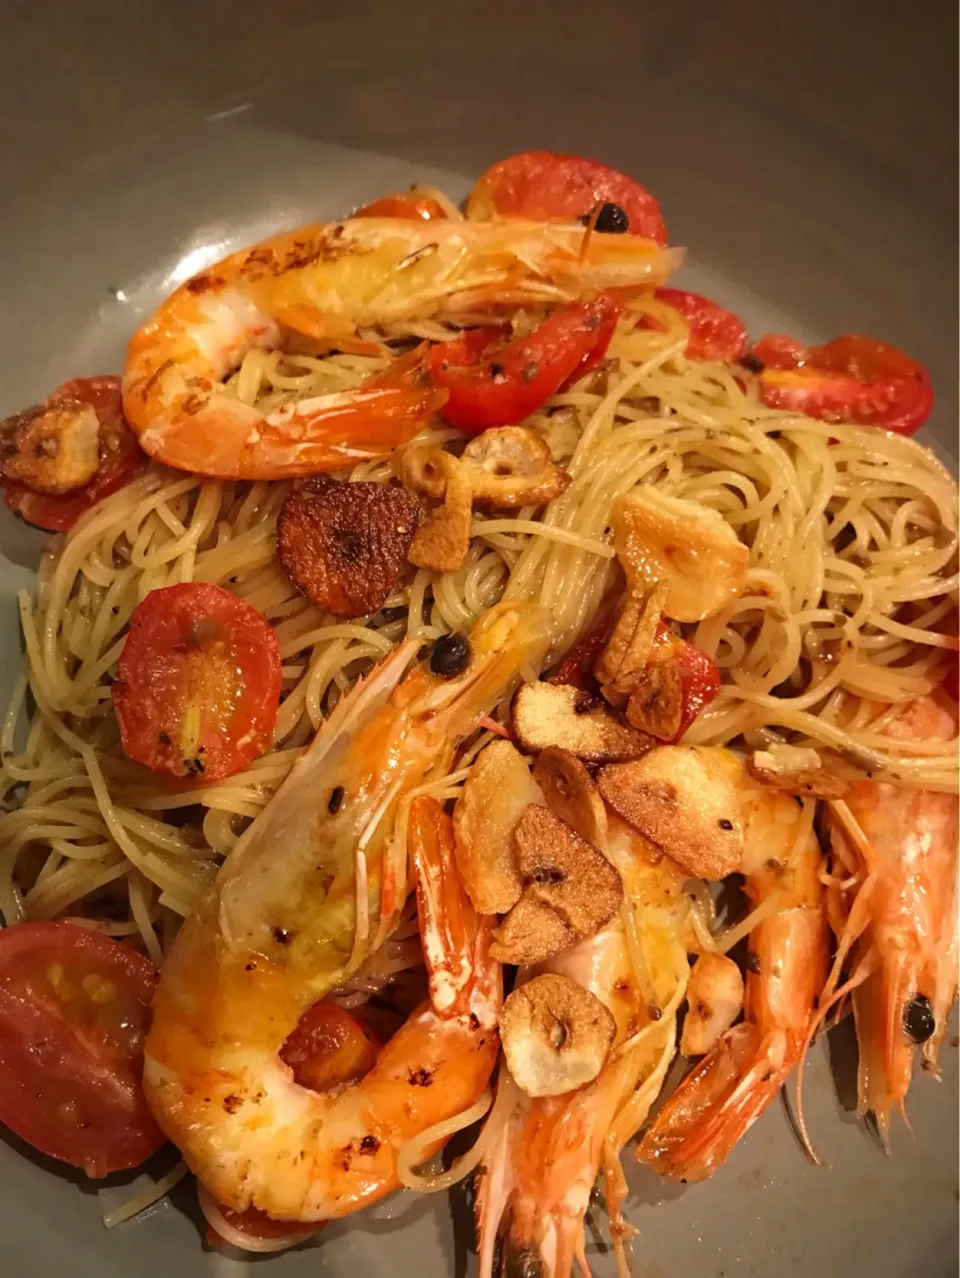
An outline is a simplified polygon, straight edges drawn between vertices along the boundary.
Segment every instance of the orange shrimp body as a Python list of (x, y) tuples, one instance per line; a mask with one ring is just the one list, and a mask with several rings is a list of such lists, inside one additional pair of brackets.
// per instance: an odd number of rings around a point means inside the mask
[[(859, 1053), (858, 1099), (861, 1112), (873, 1112), (882, 1133), (887, 1134), (891, 1109), (903, 1106), (910, 1085), (918, 1041), (923, 1043), (923, 1068), (936, 1074), (939, 1049), (957, 988), (957, 922), (958, 796), (872, 782), (855, 784), (843, 802), (834, 804), (830, 835), (840, 864), (837, 875), (859, 866), (859, 878), (855, 891), (834, 888), (831, 915), (839, 918), (838, 941), (842, 955), (852, 948), (851, 980)], [(883, 729), (890, 737), (918, 740), (950, 740), (957, 734), (954, 714), (945, 705), (926, 697), (898, 710)]]
[(278, 349), (287, 333), (303, 334), (323, 347), (363, 353), (380, 353), (382, 346), (359, 331), (431, 318), (468, 320), (529, 306), (556, 306), (597, 288), (633, 289), (662, 282), (683, 256), (637, 236), (585, 235), (583, 226), (374, 217), (301, 227), (231, 255), (184, 283), (132, 337), (123, 377), (124, 412), (145, 451), (165, 464), (193, 472), (233, 479), (276, 479), (337, 469), (382, 455), (407, 442), (446, 397), (424, 379), (416, 352), (358, 388), (287, 403), (265, 414), (224, 390), (223, 381), (253, 348)]
[[(179, 931), (163, 968), (145, 1051), (145, 1093), (158, 1122), (216, 1202), (234, 1210), (258, 1209), (279, 1220), (312, 1221), (344, 1215), (398, 1187), (397, 1157), (405, 1141), (477, 1102), (496, 1063), (500, 970), (487, 953), (491, 930), (467, 906), (442, 839), (419, 841), (418, 882), (432, 904), (423, 936), (433, 995), (382, 1048), (371, 1071), (351, 1086), (320, 1092), (299, 1085), (278, 1053), (303, 1013), (359, 967), (399, 914), (406, 899), (407, 842), (391, 840), (403, 799), (435, 767), (442, 779), (458, 742), (510, 687), (522, 666), (543, 656), (542, 620), (521, 606), (502, 604), (484, 615), (471, 632), (471, 663), (462, 675), (443, 679), (421, 664), (403, 678), (416, 644), (402, 645), (340, 702), (263, 813), (241, 840), (199, 911)], [(456, 936), (454, 964), (445, 936)]]
[[(485, 1154), (477, 1201), (480, 1278), (491, 1278), (498, 1236), (505, 1273), (536, 1273), (544, 1278), (568, 1278), (575, 1262), (589, 1275), (585, 1253), (584, 1220), (597, 1172), (603, 1169), (615, 1249), (621, 1273), (627, 1272), (622, 1239), (630, 1231), (619, 1212), (626, 1190), (619, 1159), (620, 1150), (638, 1129), (660, 1087), (675, 1042), (675, 1014), (689, 972), (684, 943), (688, 907), (682, 871), (654, 851), (639, 834), (612, 818), (606, 851), (622, 873), (626, 897), (622, 912), (603, 931), (538, 966), (521, 970), (519, 982), (547, 971), (566, 975), (604, 1002), (615, 1018), (616, 1036), (610, 1057), (594, 1082), (568, 1094), (534, 1099), (524, 1096), (502, 1066), (496, 1103), (485, 1132)], [(640, 989), (631, 959), (625, 911), (634, 911), (650, 988)]]
[(750, 933), (750, 965), (747, 976), (743, 1021), (731, 1027), (697, 1064), (661, 1110), (639, 1144), (638, 1157), (660, 1173), (686, 1180), (706, 1180), (726, 1159), (736, 1143), (770, 1103), (801, 1058), (826, 971), (828, 930), (819, 875), (822, 856), (813, 829), (814, 805), (756, 785), (740, 764), (736, 784), (744, 822), (743, 870), (747, 893), (755, 907), (766, 903), (774, 908)]

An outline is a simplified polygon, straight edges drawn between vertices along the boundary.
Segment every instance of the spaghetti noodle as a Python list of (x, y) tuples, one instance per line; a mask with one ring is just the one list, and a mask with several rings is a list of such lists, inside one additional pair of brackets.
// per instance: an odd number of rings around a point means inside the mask
[[(685, 358), (686, 327), (678, 312), (652, 297), (639, 299), (613, 339), (605, 365), (528, 419), (572, 478), (568, 489), (547, 507), (488, 516), (475, 511), (470, 552), (460, 570), (446, 575), (411, 569), (376, 616), (348, 624), (323, 615), (287, 580), (274, 555), (276, 518), (288, 488), (280, 482), (231, 483), (173, 472), (153, 463), (132, 483), (98, 505), (44, 555), (35, 598), (20, 597), (28, 664), (3, 723), (1, 779), (8, 810), (0, 818), (0, 908), (8, 920), (78, 916), (116, 936), (137, 937), (155, 958), (249, 821), (255, 819), (329, 709), (360, 673), (406, 635), (429, 639), (465, 626), (501, 597), (535, 597), (551, 614), (553, 662), (581, 635), (617, 578), (608, 522), (613, 504), (638, 484), (717, 510), (750, 548), (750, 565), (743, 595), (686, 632), (722, 669), (721, 692), (688, 734), (689, 742), (765, 744), (779, 739), (831, 749), (847, 764), (906, 785), (956, 789), (956, 742), (908, 742), (883, 735), (883, 707), (922, 695), (943, 680), (955, 641), (946, 631), (958, 592), (956, 485), (930, 452), (911, 440), (868, 428), (833, 425), (762, 406), (742, 369)], [(111, 709), (110, 682), (133, 608), (154, 587), (193, 580), (221, 584), (258, 609), (276, 630), (283, 663), (283, 694), (272, 751), (227, 780), (205, 785), (163, 780), (124, 757)], [(380, 335), (382, 355), (251, 352), (229, 383), (233, 393), (264, 408), (357, 385), (421, 337), (449, 338), (449, 327), (423, 323)], [(349, 479), (389, 480), (388, 461), (354, 466)], [(456, 448), (459, 432), (433, 425), (418, 438)], [(35, 709), (25, 736), (17, 729), (28, 694)], [(641, 313), (659, 330), (634, 326)]]

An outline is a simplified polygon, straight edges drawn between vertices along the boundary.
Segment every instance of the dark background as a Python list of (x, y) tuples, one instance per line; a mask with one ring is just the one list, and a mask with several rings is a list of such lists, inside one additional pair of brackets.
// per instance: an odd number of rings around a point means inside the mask
[(817, 0), (789, 4), (766, 0), (568, 0), (161, 0), (0, 0), (3, 36), (0, 52), (0, 205), (55, 198), (134, 151), (145, 157), (176, 144), (171, 134), (217, 111), (246, 106), (259, 124), (472, 173), (507, 152), (538, 146), (580, 151), (626, 168), (661, 197), (673, 241), (692, 246), (695, 256), (826, 335), (857, 328), (899, 342), (930, 363), (944, 408), (940, 430), (955, 435), (957, 223), (957, 7), (953, 0)]

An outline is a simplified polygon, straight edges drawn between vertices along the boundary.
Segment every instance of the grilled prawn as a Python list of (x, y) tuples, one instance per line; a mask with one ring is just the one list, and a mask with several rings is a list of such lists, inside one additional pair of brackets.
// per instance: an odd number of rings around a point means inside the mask
[[(477, 1206), (481, 1278), (492, 1278), (498, 1235), (501, 1241), (502, 1273), (540, 1273), (546, 1278), (568, 1278), (576, 1260), (585, 1274), (589, 1273), (585, 1255), (584, 1220), (596, 1176), (602, 1169), (619, 1272), (628, 1273), (623, 1240), (630, 1231), (620, 1212), (627, 1188), (618, 1155), (643, 1122), (661, 1086), (675, 1044), (677, 1011), (687, 981), (688, 965), (684, 942), (688, 908), (683, 872), (627, 826), (612, 817), (605, 847), (623, 876), (625, 899), (619, 915), (597, 934), (543, 964), (520, 971), (520, 982), (548, 971), (569, 978), (607, 1006), (616, 1026), (612, 1051), (595, 1080), (566, 1094), (529, 1098), (519, 1090), (505, 1067), (501, 1068), (497, 1100), (484, 1134), (485, 1150)], [(637, 970), (644, 974), (644, 988), (638, 984)]]
[[(903, 1109), (912, 1076), (917, 1044), (922, 1044), (923, 1069), (936, 1074), (938, 1054), (957, 989), (958, 796), (863, 780), (853, 787), (845, 799), (832, 804), (831, 833), (835, 862), (829, 912), (837, 934), (838, 952), (824, 1002), (824, 1013), (847, 992), (852, 992), (859, 1052), (858, 1096), (861, 1113), (873, 1112), (882, 1136), (887, 1136), (891, 1109)], [(956, 736), (955, 711), (930, 697), (894, 710), (883, 731), (892, 738), (948, 741)], [(850, 967), (845, 986), (836, 985), (843, 965)]]
[[(403, 645), (341, 701), (266, 810), (239, 843), (203, 906), (179, 931), (163, 970), (146, 1050), (145, 1091), (160, 1125), (215, 1200), (233, 1210), (257, 1209), (279, 1220), (311, 1221), (340, 1216), (374, 1201), (398, 1186), (397, 1155), (404, 1142), (477, 1102), (495, 1063), (500, 990), (498, 967), (486, 956), (490, 930), (465, 911), (458, 883), (439, 844), (428, 844), (417, 865), (421, 890), (433, 905), (423, 936), (434, 995), (382, 1049), (370, 1074), (347, 1088), (319, 1093), (297, 1084), (278, 1052), (304, 1012), (358, 967), (397, 917), (406, 899), (407, 844), (391, 837), (399, 806), (431, 769), (448, 769), (458, 742), (510, 687), (522, 665), (543, 655), (540, 619), (515, 605), (500, 605), (481, 618), (470, 635), (471, 661), (463, 675), (441, 679), (422, 665), (402, 677), (413, 653)], [(455, 965), (444, 939), (452, 917), (461, 938)]]
[(515, 222), (429, 221), (371, 217), (302, 227), (231, 255), (183, 284), (132, 337), (123, 378), (124, 411), (145, 450), (160, 461), (191, 472), (237, 479), (273, 479), (331, 470), (385, 454), (409, 440), (446, 396), (425, 381), (416, 352), (355, 390), (310, 398), (263, 413), (223, 390), (223, 380), (252, 348), (278, 349), (286, 331), (302, 334), (328, 348), (364, 352), (382, 349), (358, 331), (433, 317), (461, 321), (525, 307), (557, 306), (593, 289), (632, 289), (662, 282), (682, 257), (638, 236), (586, 235), (582, 226)]
[(637, 1156), (662, 1174), (687, 1180), (706, 1179), (723, 1163), (739, 1139), (767, 1107), (801, 1059), (826, 973), (828, 931), (820, 878), (821, 856), (813, 825), (815, 803), (761, 787), (749, 777), (744, 764), (736, 762), (735, 784), (744, 826), (743, 868), (747, 893), (755, 906), (767, 906), (768, 913), (750, 932), (751, 965), (747, 972), (744, 1019), (728, 1030), (693, 1069), (663, 1107), (641, 1141)]

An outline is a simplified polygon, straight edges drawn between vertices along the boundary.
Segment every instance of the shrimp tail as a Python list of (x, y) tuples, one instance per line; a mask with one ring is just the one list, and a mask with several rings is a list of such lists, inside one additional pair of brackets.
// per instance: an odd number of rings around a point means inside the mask
[(511, 1143), (515, 1128), (515, 1102), (519, 1097), (519, 1091), (502, 1062), (498, 1078), (496, 1101), (486, 1120), (481, 1138), (484, 1144), (483, 1161), (477, 1173), (475, 1204), (475, 1216), (478, 1247), (478, 1278), (496, 1278), (502, 1270), (503, 1255), (500, 1240), (501, 1227), (506, 1218), (508, 1204), (515, 1189), (511, 1157)]
[(591, 1274), (585, 1255), (582, 1212), (567, 1213), (557, 1203), (536, 1194), (518, 1171), (517, 1158), (518, 1144), (523, 1145), (531, 1103), (524, 1097), (504, 1065), (500, 1068), (496, 1100), (482, 1132), (483, 1159), (478, 1176), (475, 1211), (478, 1246), (478, 1278), (522, 1278), (525, 1274), (545, 1278), (571, 1278), (575, 1262), (585, 1278)]
[(755, 1024), (742, 1022), (725, 1033), (711, 1053), (699, 1062), (659, 1113), (637, 1148), (637, 1158), (665, 1176), (694, 1181), (706, 1179), (722, 1164), (741, 1137), (774, 1098), (797, 1060), (789, 1035), (777, 1030), (765, 1033)]
[(541, 1278), (571, 1278), (576, 1263), (583, 1278), (590, 1278), (591, 1272), (585, 1254), (582, 1223), (567, 1217), (546, 1216), (532, 1199), (515, 1195), (507, 1205), (501, 1224), (495, 1270), (491, 1271), (494, 1278), (525, 1278), (528, 1274)]

